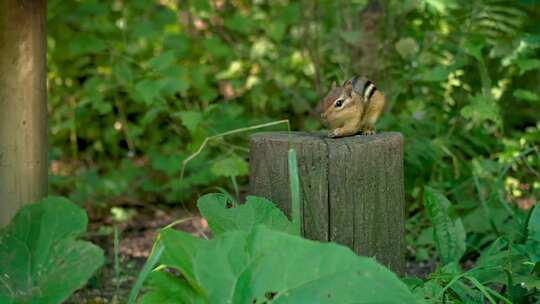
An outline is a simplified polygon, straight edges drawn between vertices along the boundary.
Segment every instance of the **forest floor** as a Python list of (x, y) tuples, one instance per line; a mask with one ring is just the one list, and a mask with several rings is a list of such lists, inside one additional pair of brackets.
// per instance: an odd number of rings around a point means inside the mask
[(131, 288), (146, 259), (149, 255), (159, 230), (177, 220), (183, 220), (174, 227), (198, 237), (209, 236), (210, 232), (206, 221), (197, 214), (185, 209), (168, 209), (146, 206), (141, 208), (117, 209), (122, 211), (125, 218), (121, 221), (117, 221), (118, 215), (113, 214), (106, 209), (88, 208), (89, 222), (86, 239), (101, 247), (105, 253), (106, 261), (104, 265), (85, 287), (74, 293), (66, 303), (88, 303), (92, 304), (105, 303), (126, 303)]
[[(151, 250), (158, 232), (162, 228), (177, 220), (183, 220), (175, 228), (192, 234), (197, 237), (211, 237), (206, 220), (194, 211), (182, 208), (170, 209), (144, 205), (133, 208), (120, 208), (121, 212), (109, 212), (107, 207), (103, 209), (95, 208), (87, 208), (89, 219), (88, 233), (86, 239), (101, 247), (105, 251), (106, 263), (90, 281), (87, 285), (72, 295), (65, 303), (86, 303), (91, 304), (114, 303), (126, 303), (128, 295), (135, 280)], [(435, 260), (428, 263), (407, 259), (407, 276), (424, 277), (433, 271), (435, 266)], [(117, 221), (118, 217), (124, 217), (122, 221)]]

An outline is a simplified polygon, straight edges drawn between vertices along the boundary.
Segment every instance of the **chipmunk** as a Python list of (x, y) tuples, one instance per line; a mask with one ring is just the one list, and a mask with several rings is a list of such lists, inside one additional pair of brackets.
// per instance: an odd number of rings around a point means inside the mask
[(333, 138), (354, 135), (361, 131), (363, 135), (370, 135), (375, 134), (374, 126), (384, 107), (385, 101), (385, 97), (375, 86), (372, 82), (365, 77), (360, 77), (356, 76), (344, 82), (342, 86), (336, 86), (334, 82), (330, 91), (323, 99), (318, 107), (324, 124), (331, 128), (328, 136)]

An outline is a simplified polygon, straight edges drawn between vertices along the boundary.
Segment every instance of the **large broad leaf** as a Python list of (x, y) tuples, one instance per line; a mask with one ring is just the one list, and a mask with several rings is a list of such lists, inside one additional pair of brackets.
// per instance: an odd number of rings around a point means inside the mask
[(196, 293), (188, 284), (180, 278), (170, 273), (165, 272), (155, 271), (150, 276), (147, 287), (151, 290), (145, 294), (140, 304), (157, 304), (155, 303), (163, 304), (186, 303), (205, 303), (204, 299), (201, 295)]
[(198, 207), (201, 213), (207, 220), (214, 235), (218, 235), (231, 230), (240, 230), (249, 231), (255, 226), (259, 224), (263, 224), (271, 229), (289, 233), (295, 232), (292, 225), (285, 215), (268, 200), (260, 197), (250, 196), (246, 197), (246, 203), (232, 208), (227, 208), (227, 203), (228, 197), (222, 194), (208, 194), (198, 199)]
[(17, 214), (10, 224), (0, 231), (0, 303), (59, 303), (68, 298), (71, 293), (85, 284), (90, 277), (104, 262), (103, 250), (88, 242), (76, 239), (86, 231), (87, 219), (85, 211), (64, 198), (56, 197), (49, 197), (38, 203), (25, 206)]
[[(191, 265), (196, 283), (200, 290), (192, 301), (179, 300), (170, 303), (191, 303), (199, 301), (201, 296), (206, 299), (205, 303), (367, 303), (415, 303), (419, 302), (409, 291), (405, 285), (391, 272), (370, 258), (357, 256), (349, 248), (331, 243), (321, 243), (304, 239), (293, 235), (270, 230), (260, 224), (250, 232), (242, 231), (229, 231), (210, 241), (205, 241), (205, 246), (193, 246), (191, 256)], [(177, 245), (187, 238), (194, 238), (188, 234), (170, 229), (161, 232), (165, 247), (165, 252), (178, 250)], [(170, 288), (169, 282), (154, 287), (153, 294), (163, 294)], [(184, 285), (175, 289), (189, 288), (188, 281), (176, 280), (177, 284)], [(177, 261), (178, 266), (186, 261)], [(176, 269), (185, 274), (185, 269)], [(189, 293), (194, 293), (196, 289), (192, 288)], [(145, 295), (144, 300), (151, 295)]]
[(434, 229), (434, 238), (437, 251), (443, 263), (446, 264), (457, 261), (462, 257), (466, 249), (465, 237), (466, 237), (465, 231), (462, 223), (459, 218), (455, 220), (451, 219), (449, 215), (449, 210), (451, 204), (446, 197), (437, 191), (429, 187), (424, 187), (424, 202), (429, 218), (433, 225)]

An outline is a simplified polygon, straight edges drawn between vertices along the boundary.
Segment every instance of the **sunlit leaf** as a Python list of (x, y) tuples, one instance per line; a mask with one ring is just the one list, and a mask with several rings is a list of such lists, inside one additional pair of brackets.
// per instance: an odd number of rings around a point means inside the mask
[(461, 109), (461, 113), (463, 117), (470, 119), (475, 123), (481, 123), (487, 120), (492, 121), (496, 123), (500, 123), (501, 119), (499, 110), (499, 106), (494, 99), (487, 96), (481, 95), (475, 95), (470, 98), (471, 103)]
[(451, 219), (449, 215), (449, 210), (451, 204), (446, 197), (437, 191), (427, 186), (424, 189), (424, 204), (426, 208), (427, 214), (433, 226), (434, 237), (436, 248), (442, 263), (446, 264), (459, 261), (465, 252), (466, 248), (465, 237), (466, 237), (464, 228), (460, 219)]
[(233, 155), (228, 157), (220, 159), (213, 163), (211, 169), (213, 173), (219, 176), (226, 176), (231, 177), (238, 176), (247, 175), (248, 171), (248, 166), (247, 162), (243, 159), (235, 155)]
[(282, 212), (268, 200), (260, 197), (250, 196), (246, 197), (246, 203), (230, 208), (227, 207), (228, 197), (222, 194), (207, 194), (199, 199), (197, 204), (202, 216), (206, 218), (208, 222), (213, 234), (219, 235), (227, 231), (238, 230), (249, 231), (257, 225), (262, 224), (273, 230), (289, 233), (295, 233), (292, 224)]
[(540, 95), (537, 94), (537, 93), (527, 90), (522, 89), (518, 89), (513, 92), (514, 97), (527, 101), (534, 102), (540, 101)]

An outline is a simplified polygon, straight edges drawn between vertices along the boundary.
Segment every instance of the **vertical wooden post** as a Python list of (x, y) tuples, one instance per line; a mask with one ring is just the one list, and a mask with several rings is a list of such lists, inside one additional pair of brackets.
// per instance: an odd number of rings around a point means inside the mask
[(0, 0), (0, 227), (6, 225), (20, 206), (24, 203), (38, 200), (47, 193), (47, 128), (46, 79), (46, 0)]
[(355, 136), (338, 139), (331, 139), (320, 133), (293, 132), (291, 136), (284, 132), (257, 133), (251, 137), (250, 148), (250, 194), (267, 197), (279, 206), (286, 214), (290, 215), (290, 195), (288, 183), (287, 152), (289, 145), (297, 150), (300, 181), (301, 209), (304, 236), (314, 240), (335, 242), (348, 246), (358, 254), (373, 257), (400, 275), (404, 273), (404, 218), (403, 141), (401, 134), (393, 132), (384, 133), (373, 136)]

